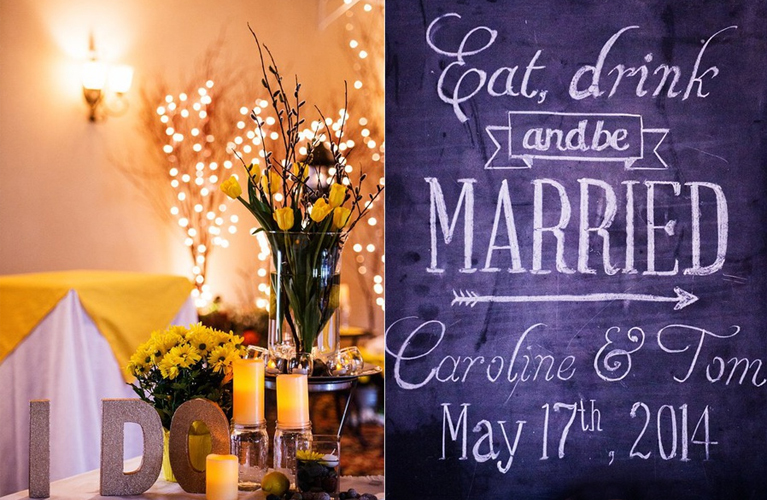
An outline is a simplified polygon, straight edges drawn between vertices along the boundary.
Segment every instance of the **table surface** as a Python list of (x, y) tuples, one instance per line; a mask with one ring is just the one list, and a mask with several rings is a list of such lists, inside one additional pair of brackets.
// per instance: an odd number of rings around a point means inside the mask
[[(98, 469), (78, 475), (52, 482), (50, 488), (50, 498), (60, 500), (86, 500), (99, 496), (100, 471)], [(183, 491), (178, 484), (163, 480), (161, 476), (149, 490), (142, 495), (125, 497), (103, 497), (116, 499), (137, 500), (141, 499), (164, 500), (188, 499), (191, 495)], [(340, 488), (342, 492), (354, 487), (359, 493), (374, 493), (380, 500), (384, 499), (384, 476), (342, 476)], [(261, 490), (254, 492), (240, 492), (237, 500), (262, 500), (266, 498)], [(18, 500), (28, 498), (28, 489), (2, 497), (0, 500)], [(141, 456), (125, 461), (125, 470), (131, 471), (136, 469), (140, 464)], [(204, 495), (195, 495), (190, 498), (204, 498)]]

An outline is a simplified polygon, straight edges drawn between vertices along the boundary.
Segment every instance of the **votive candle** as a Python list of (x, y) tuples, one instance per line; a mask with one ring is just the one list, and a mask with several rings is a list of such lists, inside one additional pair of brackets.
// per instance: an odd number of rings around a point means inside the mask
[(236, 424), (245, 425), (254, 425), (264, 421), (264, 359), (240, 359), (233, 362), (233, 420)]
[(238, 460), (236, 456), (232, 455), (209, 454), (206, 458), (206, 500), (237, 500), (238, 496)]
[(282, 374), (277, 376), (276, 381), (277, 403), (277, 425), (284, 427), (300, 427), (310, 423), (309, 412), (308, 383), (308, 379), (307, 375), (301, 374)]

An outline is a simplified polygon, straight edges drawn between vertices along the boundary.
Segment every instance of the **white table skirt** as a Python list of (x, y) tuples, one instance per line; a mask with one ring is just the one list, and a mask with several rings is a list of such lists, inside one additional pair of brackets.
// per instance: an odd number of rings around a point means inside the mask
[[(99, 496), (99, 490), (100, 470), (95, 470), (84, 474), (53, 482), (50, 489), (50, 498), (57, 500), (89, 500)], [(160, 479), (142, 496), (118, 497), (99, 497), (130, 500), (146, 499), (157, 500), (165, 500), (188, 499), (194, 497), (204, 498), (204, 495), (191, 495), (183, 491), (177, 483), (170, 483)], [(341, 476), (340, 491), (345, 491), (352, 487), (360, 493), (374, 493), (380, 500), (384, 500), (384, 476), (367, 476), (361, 477)], [(254, 492), (239, 492), (239, 499), (262, 500), (266, 497), (261, 490)], [(18, 500), (28, 498), (28, 491), (22, 491), (0, 498), (0, 500)], [(134, 471), (139, 465), (139, 458), (126, 461), (124, 471)]]
[[(4, 457), (0, 472), (0, 496), (28, 487), (29, 400), (50, 399), (51, 416), (50, 440), (51, 448), (50, 474), (53, 481), (97, 468), (100, 462), (101, 400), (105, 398), (136, 398), (135, 394), (126, 384), (109, 344), (80, 304), (76, 291), (70, 291), (42, 321), (0, 365), (0, 457)], [(128, 425), (126, 429), (125, 457), (135, 457), (141, 453), (141, 433), (138, 426)], [(181, 308), (171, 324), (186, 325), (197, 321), (197, 314), (191, 298)]]

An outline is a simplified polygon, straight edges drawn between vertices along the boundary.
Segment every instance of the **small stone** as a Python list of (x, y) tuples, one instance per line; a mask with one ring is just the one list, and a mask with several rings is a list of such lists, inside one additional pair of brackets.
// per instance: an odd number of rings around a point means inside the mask
[(347, 493), (345, 492), (340, 492), (339, 495), (339, 500), (347, 500)]
[(301, 493), (297, 492), (296, 492), (290, 497), (291, 499), (292, 500), (304, 500), (304, 499)]
[(354, 488), (350, 488), (347, 493), (347, 497), (350, 498), (359, 498), (360, 494)]
[(315, 359), (313, 366), (312, 376), (326, 376), (330, 374), (328, 366), (320, 359)]
[(267, 494), (266, 500), (280, 500), (280, 497), (274, 494), (269, 494), (268, 496)]
[(321, 486), (324, 491), (335, 491), (338, 484), (338, 480), (337, 476), (327, 476), (321, 479)]
[(369, 493), (363, 493), (359, 498), (359, 500), (378, 500), (377, 496), (374, 495)]
[(317, 494), (316, 493), (315, 500), (331, 500), (330, 494), (326, 492), (321, 492)]

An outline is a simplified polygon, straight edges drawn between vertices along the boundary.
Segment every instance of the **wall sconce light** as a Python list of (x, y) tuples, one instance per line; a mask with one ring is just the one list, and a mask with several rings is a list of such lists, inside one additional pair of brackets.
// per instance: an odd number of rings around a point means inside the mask
[(128, 109), (128, 102), (125, 96), (131, 86), (133, 74), (133, 67), (126, 65), (115, 65), (111, 66), (101, 61), (97, 57), (93, 35), (91, 34), (89, 40), (89, 59), (83, 67), (82, 85), (84, 98), (90, 109), (89, 121), (103, 120), (108, 115), (116, 116), (123, 114)]

